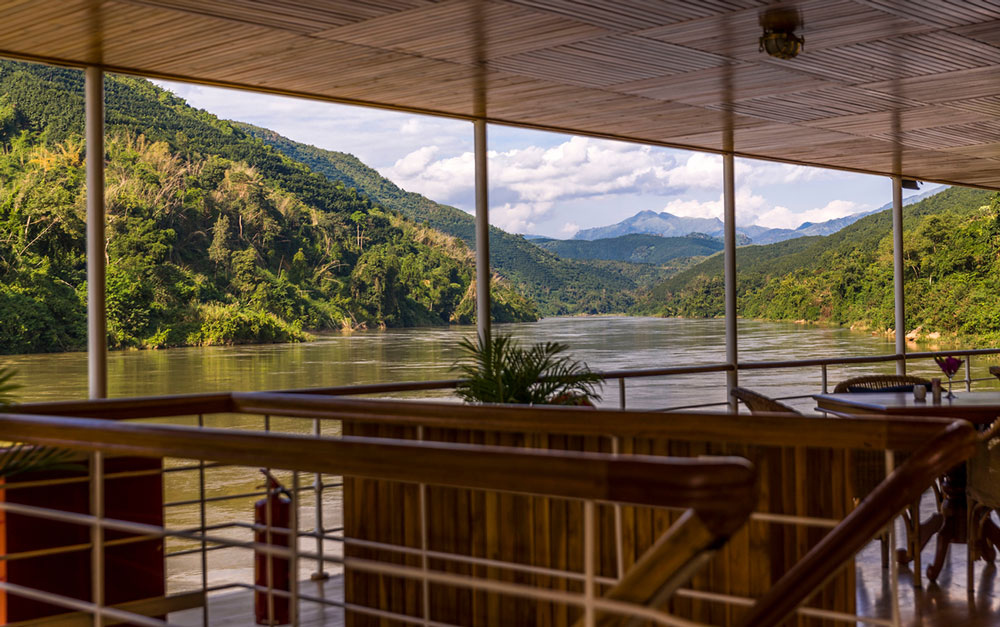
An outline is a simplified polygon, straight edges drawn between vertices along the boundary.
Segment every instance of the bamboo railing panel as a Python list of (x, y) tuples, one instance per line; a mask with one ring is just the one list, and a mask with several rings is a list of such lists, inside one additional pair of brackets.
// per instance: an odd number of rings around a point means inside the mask
[[(429, 548), (549, 568), (580, 570), (582, 550), (581, 508), (572, 504), (513, 496), (476, 495), (463, 491), (435, 488), (428, 491), (427, 508), (431, 533)], [(843, 519), (853, 498), (846, 477), (848, 450), (722, 444), (663, 437), (649, 438), (627, 437), (621, 439), (622, 454), (652, 456), (740, 455), (752, 460), (760, 475), (757, 511), (798, 516)], [(693, 589), (759, 598), (821, 539), (828, 529), (803, 528), (752, 521), (733, 535), (712, 561), (690, 581)], [(565, 606), (512, 599), (443, 586), (431, 587), (432, 619), (439, 622), (474, 625), (573, 625), (581, 612)], [(368, 523), (402, 507), (407, 525), (420, 527), (419, 511), (406, 506), (416, 502), (415, 492), (402, 496), (386, 483), (356, 480), (345, 483), (345, 507), (358, 507), (345, 533), (369, 539), (387, 541), (386, 531)], [(425, 440), (473, 442), (519, 448), (527, 447), (569, 450), (611, 451), (608, 437), (553, 435), (424, 428)], [(624, 571), (629, 572), (681, 514), (639, 507), (623, 507)], [(361, 573), (349, 573), (346, 583), (347, 598), (355, 602), (402, 609), (421, 593), (416, 585)], [(721, 625), (736, 624), (743, 612), (727, 605), (676, 598), (668, 605), (671, 612), (691, 619)], [(608, 577), (617, 576), (613, 509), (605, 506), (598, 511), (598, 574)], [(848, 566), (823, 591), (817, 606), (853, 613), (854, 571)], [(344, 433), (383, 437), (416, 438), (416, 428), (347, 422)], [(503, 580), (548, 585), (552, 580), (499, 571), (475, 573)], [(373, 625), (375, 620), (349, 613), (349, 625)], [(590, 424), (593, 412), (575, 409), (576, 422)], [(450, 571), (472, 575), (470, 566), (449, 566)], [(578, 582), (564, 582), (557, 587), (579, 591)], [(475, 529), (483, 523), (483, 534), (462, 535), (465, 529)], [(668, 422), (672, 417), (658, 414), (654, 419)], [(802, 625), (816, 622), (798, 618)]]

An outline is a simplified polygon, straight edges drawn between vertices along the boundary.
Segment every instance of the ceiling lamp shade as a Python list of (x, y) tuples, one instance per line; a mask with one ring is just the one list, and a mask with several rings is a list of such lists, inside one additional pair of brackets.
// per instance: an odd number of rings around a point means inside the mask
[(805, 38), (795, 35), (795, 30), (802, 25), (802, 20), (798, 10), (793, 7), (785, 7), (777, 6), (769, 9), (760, 16), (760, 24), (763, 29), (763, 34), (759, 40), (759, 50), (766, 53), (772, 57), (783, 59), (791, 59), (795, 57), (802, 51)]
[(760, 38), (759, 42), (760, 46), (760, 50), (775, 58), (786, 59), (791, 59), (795, 57), (802, 51), (804, 44), (804, 38), (796, 35), (791, 31), (765, 29), (764, 33)]

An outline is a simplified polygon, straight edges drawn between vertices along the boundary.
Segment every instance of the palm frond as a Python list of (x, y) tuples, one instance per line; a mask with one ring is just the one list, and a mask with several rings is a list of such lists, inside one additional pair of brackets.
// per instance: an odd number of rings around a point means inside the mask
[(7, 406), (15, 402), (14, 392), (22, 387), (12, 382), (15, 375), (16, 371), (10, 368), (4, 367), (0, 369), (0, 408)]
[(476, 343), (466, 337), (459, 345), (467, 359), (453, 364), (453, 368), (465, 376), (456, 393), (466, 402), (537, 404), (592, 402), (601, 398), (597, 390), (603, 379), (584, 364), (564, 355), (569, 346), (553, 342), (539, 343), (523, 349), (515, 339), (504, 334), (493, 337), (478, 337)]
[(42, 446), (35, 446), (22, 443), (16, 443), (0, 451), (0, 478), (6, 478), (25, 473), (32, 472), (58, 470), (85, 470), (84, 466), (70, 461), (74, 456), (73, 451)]
[[(74, 456), (73, 451), (42, 446), (36, 446), (23, 443), (11, 443), (0, 450), (0, 478), (8, 478), (22, 473), (52, 470), (86, 470), (82, 465), (69, 462)], [(14, 392), (22, 387), (11, 382), (17, 371), (4, 366), (0, 371), (0, 411), (15, 403)]]

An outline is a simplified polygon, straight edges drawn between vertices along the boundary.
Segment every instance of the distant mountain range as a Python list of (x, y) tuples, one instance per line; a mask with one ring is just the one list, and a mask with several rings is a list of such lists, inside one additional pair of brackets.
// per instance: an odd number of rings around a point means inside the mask
[[(725, 224), (717, 218), (695, 218), (678, 216), (670, 213), (645, 210), (615, 224), (580, 230), (572, 240), (594, 240), (618, 237), (631, 234), (647, 234), (670, 238), (680, 238), (694, 233), (706, 235), (713, 238), (722, 238)], [(771, 228), (757, 225), (737, 226), (737, 233), (744, 236), (742, 244), (769, 244), (807, 236), (830, 235), (867, 216), (891, 208), (891, 202), (876, 209), (818, 223), (806, 222), (794, 229)], [(904, 207), (948, 189), (942, 186), (904, 199)]]

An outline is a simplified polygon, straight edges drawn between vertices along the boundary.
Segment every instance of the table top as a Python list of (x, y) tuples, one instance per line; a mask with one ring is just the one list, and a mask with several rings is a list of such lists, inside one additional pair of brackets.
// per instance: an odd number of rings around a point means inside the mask
[(850, 413), (873, 413), (886, 415), (923, 416), (962, 418), (978, 423), (988, 423), (1000, 416), (1000, 392), (996, 391), (958, 392), (952, 400), (943, 398), (939, 404), (934, 404), (929, 391), (925, 401), (916, 401), (912, 392), (885, 392), (822, 394), (814, 395), (819, 409)]

